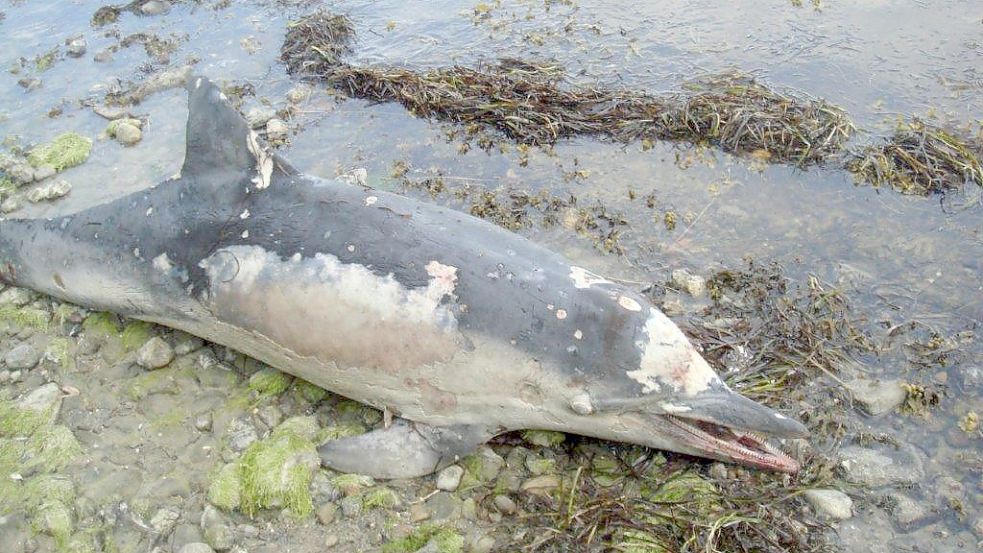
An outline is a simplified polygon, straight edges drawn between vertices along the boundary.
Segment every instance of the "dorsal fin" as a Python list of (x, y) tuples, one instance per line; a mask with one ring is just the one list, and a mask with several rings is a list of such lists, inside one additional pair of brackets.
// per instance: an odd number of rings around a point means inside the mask
[(248, 146), (250, 131), (244, 119), (229, 103), (218, 87), (205, 77), (194, 77), (187, 84), (189, 95), (189, 112), (186, 135), (186, 152), (182, 172), (183, 177), (218, 171), (239, 174), (256, 169), (257, 161)]

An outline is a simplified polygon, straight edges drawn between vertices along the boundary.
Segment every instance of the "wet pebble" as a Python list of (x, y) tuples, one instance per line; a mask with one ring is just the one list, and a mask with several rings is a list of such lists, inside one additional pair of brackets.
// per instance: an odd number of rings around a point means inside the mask
[(454, 492), (459, 486), (464, 473), (464, 469), (457, 465), (451, 465), (442, 470), (438, 475), (436, 481), (436, 487), (441, 490)]
[(176, 553), (214, 553), (214, 550), (208, 544), (200, 542), (195, 542), (193, 543), (188, 543), (182, 546)]
[(23, 343), (16, 346), (6, 353), (3, 359), (6, 366), (9, 370), (25, 370), (30, 369), (36, 366), (40, 360), (41, 356), (40, 352), (30, 344)]
[(922, 480), (924, 476), (923, 462), (911, 446), (904, 445), (897, 451), (892, 451), (890, 455), (878, 451), (857, 446), (849, 446), (841, 450), (839, 454), (841, 467), (847, 479), (852, 482), (873, 487), (904, 484), (909, 485), (914, 484)]
[(55, 167), (49, 164), (41, 165), (34, 170), (34, 181), (41, 181), (49, 178), (57, 174)]
[(706, 291), (706, 279), (699, 275), (694, 275), (685, 269), (677, 269), (672, 271), (671, 276), (671, 282), (674, 288), (684, 291), (694, 297), (700, 297), (704, 295)]
[(258, 439), (256, 429), (246, 421), (239, 419), (234, 419), (229, 425), (227, 432), (228, 436), (228, 444), (232, 451), (239, 452), (243, 451)]
[(267, 139), (273, 142), (282, 142), (287, 140), (289, 133), (289, 127), (285, 122), (276, 118), (272, 118), (266, 124)]
[(899, 493), (892, 493), (887, 495), (891, 499), (892, 505), (890, 512), (894, 521), (903, 529), (907, 530), (920, 525), (930, 517), (931, 513), (924, 505), (909, 496)]
[(174, 352), (172, 347), (164, 340), (158, 336), (154, 336), (145, 343), (137, 352), (136, 360), (137, 364), (146, 369), (151, 370), (162, 368), (171, 362), (174, 357)]
[(139, 127), (128, 122), (118, 122), (113, 129), (113, 136), (119, 144), (126, 146), (131, 146), (136, 144), (142, 140), (142, 132)]
[(113, 57), (113, 50), (110, 48), (104, 48), (96, 53), (93, 57), (93, 60), (98, 63), (105, 63), (111, 61)]
[(176, 508), (170, 507), (165, 507), (158, 510), (151, 519), (150, 524), (156, 533), (164, 536), (169, 535), (176, 525), (180, 517), (180, 513)]
[(78, 37), (76, 38), (66, 40), (66, 52), (68, 56), (75, 58), (83, 56), (87, 50), (87, 43), (83, 37)]
[(250, 108), (246, 113), (245, 118), (251, 129), (257, 129), (265, 126), (268, 122), (276, 117), (276, 112), (271, 107), (265, 106), (258, 106)]
[(5, 172), (8, 178), (12, 180), (14, 184), (19, 186), (33, 182), (35, 177), (35, 171), (28, 163), (15, 163), (6, 168)]
[(874, 381), (862, 379), (858, 379), (847, 383), (847, 387), (852, 394), (855, 401), (861, 406), (864, 411), (873, 416), (878, 416), (892, 411), (903, 403), (906, 393), (900, 381), (894, 380), (884, 380)]
[(152, 16), (160, 15), (170, 11), (171, 6), (169, 2), (160, 0), (150, 0), (140, 5), (140, 10), (143, 15)]
[(195, 429), (201, 432), (211, 432), (213, 424), (213, 419), (211, 413), (206, 413), (199, 415), (195, 418), (194, 425)]
[(850, 518), (853, 514), (853, 503), (851, 498), (841, 491), (832, 489), (813, 489), (804, 491), (805, 498), (813, 508), (817, 514), (836, 520), (845, 520)]
[(353, 495), (343, 498), (340, 503), (341, 510), (345, 517), (351, 518), (359, 515), (362, 511), (362, 507), (363, 507), (361, 498)]
[(202, 514), (200, 524), (203, 536), (206, 543), (214, 549), (218, 551), (224, 551), (230, 549), (234, 543), (234, 534), (231, 525), (226, 516), (212, 505), (206, 505)]
[(316, 511), (316, 517), (320, 523), (327, 526), (334, 522), (339, 507), (334, 503), (326, 503), (319, 506)]
[(0, 205), (0, 212), (6, 213), (10, 213), (16, 211), (21, 208), (21, 204), (19, 200), (15, 198), (11, 197), (4, 200)]
[(301, 103), (311, 96), (312, 92), (312, 88), (306, 85), (298, 85), (287, 92), (286, 96), (288, 101), (293, 104)]
[(497, 511), (503, 514), (508, 515), (515, 514), (517, 507), (514, 501), (506, 495), (497, 495), (493, 500), (493, 505)]
[(60, 198), (68, 194), (72, 190), (72, 185), (64, 179), (58, 179), (38, 186), (28, 192), (26, 197), (30, 201), (36, 203)]

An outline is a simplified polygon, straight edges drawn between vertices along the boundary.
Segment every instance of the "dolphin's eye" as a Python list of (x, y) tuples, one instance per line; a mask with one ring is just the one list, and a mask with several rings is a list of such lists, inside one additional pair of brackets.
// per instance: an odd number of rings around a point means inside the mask
[(570, 398), (570, 408), (576, 413), (580, 415), (588, 415), (593, 414), (594, 410), (589, 394), (586, 392), (582, 392)]

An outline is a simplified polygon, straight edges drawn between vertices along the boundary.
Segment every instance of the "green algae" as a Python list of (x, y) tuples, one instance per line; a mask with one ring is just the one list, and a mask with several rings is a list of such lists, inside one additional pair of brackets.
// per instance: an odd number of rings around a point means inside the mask
[(327, 398), (330, 394), (327, 390), (300, 378), (295, 378), (293, 383), (292, 390), (299, 397), (310, 403), (315, 404)]
[(23, 307), (17, 307), (9, 304), (0, 306), (0, 322), (13, 327), (24, 328), (28, 327), (43, 331), (48, 330), (50, 322), (50, 317), (49, 313), (43, 310), (27, 306)]
[(293, 377), (276, 369), (266, 367), (262, 369), (254, 374), (250, 377), (248, 386), (250, 390), (257, 392), (261, 397), (271, 397), (279, 395), (286, 391), (290, 387)]
[(44, 165), (51, 165), (59, 172), (81, 164), (86, 161), (91, 151), (92, 140), (75, 133), (68, 132), (58, 136), (50, 143), (37, 146), (27, 155), (28, 162), (35, 168)]
[(82, 324), (83, 331), (89, 334), (99, 337), (115, 337), (119, 335), (120, 329), (117, 316), (108, 312), (93, 312), (86, 317)]
[(434, 524), (426, 524), (417, 528), (408, 536), (384, 544), (382, 549), (383, 553), (411, 553), (419, 550), (433, 541), (439, 553), (459, 553), (463, 550), (464, 540), (454, 529)]
[(241, 502), (240, 492), (242, 485), (240, 474), (242, 468), (238, 462), (223, 465), (213, 476), (210, 480), (210, 484), (207, 493), (207, 499), (213, 505), (225, 511), (230, 512), (238, 508)]
[(144, 345), (153, 335), (154, 324), (148, 322), (136, 320), (127, 320), (120, 335), (122, 346), (126, 352), (135, 351)]
[(50, 501), (42, 504), (34, 512), (31, 523), (33, 528), (36, 532), (49, 534), (54, 538), (56, 546), (60, 549), (66, 549), (72, 534), (74, 526), (71, 512), (67, 506), (59, 501)]
[(363, 425), (356, 423), (343, 423), (335, 425), (328, 426), (319, 430), (317, 436), (317, 441), (320, 443), (327, 441), (360, 435), (365, 433), (366, 429)]
[(375, 485), (374, 479), (368, 476), (352, 473), (337, 475), (331, 479), (331, 483), (342, 492), (345, 496), (349, 496), (359, 494), (364, 490)]
[(315, 441), (317, 437), (319, 430), (316, 420), (313, 416), (294, 416), (284, 421), (275, 428), (272, 434), (274, 436), (279, 436), (289, 434), (295, 435), (310, 441)]
[(69, 428), (61, 424), (49, 427), (44, 427), (37, 431), (27, 440), (26, 447), (27, 452), (33, 460), (32, 464), (36, 464), (49, 471), (56, 471), (60, 470), (69, 464), (83, 452), (81, 446)]
[(565, 441), (565, 434), (561, 432), (542, 430), (523, 430), (521, 434), (522, 439), (530, 444), (543, 447), (554, 447), (559, 445)]
[(381, 486), (370, 489), (361, 496), (363, 507), (368, 510), (375, 509), (390, 509), (399, 504), (399, 496), (391, 489), (385, 486)]
[(64, 370), (70, 370), (74, 368), (75, 364), (75, 360), (71, 353), (72, 347), (72, 340), (65, 337), (55, 337), (50, 340), (45, 350), (44, 357), (50, 359), (56, 363)]

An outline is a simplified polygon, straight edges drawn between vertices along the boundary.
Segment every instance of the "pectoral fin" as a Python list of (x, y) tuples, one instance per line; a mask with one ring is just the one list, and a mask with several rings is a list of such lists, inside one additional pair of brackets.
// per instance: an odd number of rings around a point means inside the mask
[(382, 428), (357, 436), (328, 441), (321, 445), (318, 450), (323, 465), (334, 470), (362, 474), (382, 479), (411, 478), (430, 474), (465, 456), (494, 435), (484, 427), (464, 425), (439, 427), (398, 419), (388, 428)]

